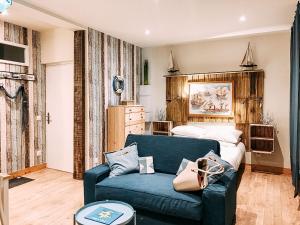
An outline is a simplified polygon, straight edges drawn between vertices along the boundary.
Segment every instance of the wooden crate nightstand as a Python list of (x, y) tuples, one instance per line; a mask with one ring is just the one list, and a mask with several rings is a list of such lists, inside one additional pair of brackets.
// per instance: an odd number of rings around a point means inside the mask
[(152, 134), (155, 135), (161, 135), (172, 136), (171, 131), (173, 127), (173, 122), (171, 121), (153, 121), (152, 124)]
[(260, 124), (250, 124), (250, 128), (249, 133), (250, 137), (249, 140), (250, 150), (254, 153), (268, 154), (272, 154), (274, 151), (274, 141), (275, 131), (274, 126), (270, 125)]

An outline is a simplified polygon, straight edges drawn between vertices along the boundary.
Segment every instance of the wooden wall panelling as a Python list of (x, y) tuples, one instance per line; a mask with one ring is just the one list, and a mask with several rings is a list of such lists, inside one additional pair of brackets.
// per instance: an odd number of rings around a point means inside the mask
[(117, 75), (121, 75), (120, 72), (120, 56), (119, 40), (110, 36), (107, 36), (107, 51), (108, 55), (106, 56), (107, 58), (107, 69), (108, 79), (108, 83), (106, 84), (108, 89), (108, 105), (116, 105), (120, 103), (120, 96), (115, 94), (112, 89), (113, 76)]
[[(235, 122), (237, 127), (243, 131), (243, 141), (248, 148), (248, 131), (250, 123), (259, 123), (263, 110), (264, 75), (264, 71), (253, 71), (249, 72), (242, 71), (238, 72), (211, 73), (205, 74), (197, 74), (186, 76), (166, 76), (166, 91), (167, 113), (167, 120), (174, 121), (175, 125), (185, 124), (188, 122)], [(188, 116), (188, 88), (190, 82), (210, 82), (212, 81), (234, 81), (234, 98), (235, 100), (234, 117), (220, 117), (198, 116)]]
[[(35, 161), (34, 138), (34, 119), (35, 121), (34, 112), (34, 93), (33, 95), (34, 89), (34, 82), (28, 82), (28, 117), (29, 115), (28, 121), (29, 125), (28, 126), (28, 131), (27, 131), (29, 136), (28, 143), (29, 148), (28, 153), (29, 157), (27, 160), (27, 164), (29, 160), (29, 166), (31, 167), (35, 165)], [(32, 30), (28, 29), (27, 33), (29, 57), (29, 63), (28, 72), (29, 74), (33, 74), (33, 47)]]
[(105, 144), (103, 140), (105, 140), (105, 105), (104, 92), (105, 94), (104, 85), (104, 60), (104, 50), (103, 46), (104, 40), (104, 34), (89, 28), (88, 38), (89, 48), (88, 46), (89, 57), (88, 61), (89, 91), (89, 126), (90, 130), (89, 137), (89, 167), (93, 167), (99, 165), (100, 162), (102, 162), (102, 153), (105, 148)]
[[(6, 152), (7, 146), (7, 142), (6, 137), (7, 133), (6, 114), (6, 104), (4, 94), (3, 92), (0, 92), (0, 144), (1, 158), (0, 162), (1, 166), (1, 172), (3, 173), (7, 173), (7, 150)], [(5, 80), (4, 79), (0, 79), (0, 83), (5, 84)]]
[[(1, 172), (5, 172), (10, 173), (19, 171), (32, 166), (36, 165), (45, 161), (45, 77), (43, 67), (41, 64), (40, 55), (40, 40), (38, 31), (33, 36), (31, 30), (16, 25), (0, 21), (0, 40), (8, 41), (29, 46), (29, 67), (0, 63), (1, 70), (10, 72), (25, 73), (34, 73), (38, 78), (38, 84), (33, 84), (33, 82), (10, 80), (2, 80), (1, 82), (5, 84), (6, 89), (12, 94), (14, 94), (20, 85), (24, 85), (26, 94), (28, 98), (28, 105), (26, 110), (29, 114), (28, 122), (22, 130), (22, 120), (23, 110), (21, 96), (15, 100), (11, 100), (7, 98), (2, 94), (0, 96), (1, 113), (0, 114), (1, 153)], [(37, 146), (40, 151), (41, 157), (39, 161), (34, 159), (31, 154), (34, 150), (33, 139), (32, 133), (35, 133), (37, 138), (41, 140)], [(38, 129), (34, 129), (35, 117), (32, 112), (34, 111), (34, 107), (39, 110), (39, 115), (43, 118), (38, 126)], [(33, 96), (33, 91), (39, 98), (34, 100)], [(35, 51), (35, 57), (31, 56)], [(37, 85), (34, 91), (33, 88), (34, 85)]]
[(76, 179), (83, 179), (83, 174), (85, 170), (85, 70), (86, 66), (85, 57), (86, 52), (85, 51), (85, 31), (75, 31), (74, 34), (74, 95), (74, 139), (73, 137), (74, 143), (74, 170), (73, 177)]
[(36, 77), (36, 81), (34, 83), (34, 94), (33, 92), (34, 100), (34, 133), (35, 161), (35, 165), (43, 163), (43, 154), (45, 143), (44, 145), (44, 140), (42, 132), (45, 128), (42, 126), (44, 125), (43, 121), (45, 118), (45, 108), (44, 110), (45, 95), (41, 89), (45, 89), (45, 85), (42, 73), (43, 69), (41, 64), (40, 39), (40, 33), (34, 31), (32, 32), (33, 48), (33, 73)]
[[(6, 130), (6, 143), (7, 161), (7, 172), (9, 173), (13, 171), (12, 166), (13, 157), (12, 154), (12, 143), (11, 120), (11, 101), (7, 101), (5, 97), (6, 109), (6, 125), (7, 129)], [(9, 80), (5, 80), (5, 87), (7, 91), (11, 92), (10, 82)]]
[[(88, 139), (89, 145), (87, 150), (88, 152), (86, 162), (86, 169), (97, 165), (103, 162), (103, 153), (107, 148), (106, 143), (107, 125), (106, 118), (107, 114), (106, 110), (109, 105), (118, 105), (122, 99), (137, 99), (136, 94), (138, 90), (138, 85), (139, 79), (137, 79), (141, 72), (141, 49), (133, 45), (95, 30), (88, 28), (88, 79), (89, 113), (89, 130)], [(121, 96), (114, 93), (112, 85), (113, 79), (115, 75), (124, 76), (125, 88), (124, 92)]]
[(123, 56), (122, 54), (123, 59), (122, 62), (123, 62), (122, 66), (124, 81), (125, 79), (125, 87), (126, 87), (123, 94), (122, 95), (122, 100), (133, 100), (134, 98), (134, 87), (133, 83), (135, 79), (134, 78), (133, 59), (134, 54), (134, 50), (133, 45), (126, 42), (122, 42), (123, 44)]

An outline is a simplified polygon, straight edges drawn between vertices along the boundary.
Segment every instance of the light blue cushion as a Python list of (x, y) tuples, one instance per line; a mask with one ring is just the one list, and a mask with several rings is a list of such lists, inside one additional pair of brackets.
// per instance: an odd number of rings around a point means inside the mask
[(159, 173), (144, 175), (137, 173), (131, 173), (133, 174), (128, 174), (111, 178), (107, 178), (97, 184), (96, 185), (95, 197), (98, 201), (107, 199), (123, 201), (132, 205), (135, 209), (155, 212), (160, 214), (173, 216), (176, 217), (200, 221), (202, 218), (202, 207), (201, 192), (188, 193), (182, 192), (176, 192), (173, 187), (173, 180), (175, 175)]
[(106, 158), (111, 171), (109, 175), (109, 177), (111, 177), (118, 176), (137, 171), (139, 170), (138, 156), (137, 145), (135, 142), (127, 147), (121, 150), (115, 152), (109, 153), (105, 153)]
[(189, 162), (191, 162), (191, 161), (184, 158), (181, 163), (177, 172), (176, 175), (177, 176), (186, 168)]
[(154, 169), (153, 158), (152, 156), (147, 156), (149, 157), (140, 157), (139, 160), (139, 170), (140, 174), (150, 174), (155, 173)]

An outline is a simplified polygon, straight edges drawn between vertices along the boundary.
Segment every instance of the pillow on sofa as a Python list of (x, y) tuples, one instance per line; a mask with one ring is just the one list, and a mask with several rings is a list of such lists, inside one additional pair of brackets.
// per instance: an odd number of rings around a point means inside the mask
[[(224, 167), (224, 173), (212, 175), (208, 177), (208, 183), (211, 184), (215, 183), (216, 182), (222, 177), (225, 172), (233, 168), (230, 164), (223, 160), (217, 155), (212, 151), (208, 152), (203, 158), (209, 158), (216, 161)], [(184, 170), (189, 162), (191, 162), (191, 161), (184, 158), (181, 163), (177, 172), (176, 175), (177, 176)], [(212, 162), (208, 160), (208, 168), (209, 168), (216, 165)], [(215, 170), (213, 168), (212, 172), (214, 172), (218, 170), (218, 167), (216, 167)]]
[(147, 157), (141, 157), (138, 159), (139, 163), (140, 174), (152, 174), (156, 172), (154, 170), (153, 157), (151, 156)]
[[(222, 165), (224, 168), (224, 172), (220, 174), (218, 174), (212, 175), (208, 177), (208, 183), (211, 184), (217, 182), (223, 175), (226, 171), (233, 169), (232, 165), (231, 165), (222, 159), (212, 151), (211, 151), (204, 156), (204, 157), (215, 161)], [(208, 166), (209, 168), (215, 165), (214, 163), (209, 160), (208, 161)], [(215, 168), (215, 170), (213, 169), (210, 171), (214, 172), (218, 170), (218, 168)]]
[(106, 158), (111, 171), (109, 175), (109, 177), (111, 177), (123, 175), (131, 172), (138, 171), (139, 168), (138, 157), (137, 145), (138, 144), (134, 143), (121, 150), (114, 152), (109, 153), (105, 153)]
[(185, 168), (186, 168), (188, 163), (192, 161), (189, 160), (184, 158), (183, 159), (176, 174), (177, 177)]

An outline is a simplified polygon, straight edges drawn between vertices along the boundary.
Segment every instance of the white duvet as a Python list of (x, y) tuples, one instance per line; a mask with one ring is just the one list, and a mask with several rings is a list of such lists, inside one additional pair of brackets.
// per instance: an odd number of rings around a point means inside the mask
[(245, 145), (241, 142), (240, 142), (237, 144), (238, 145), (221, 142), (219, 142), (220, 144), (221, 149), (220, 150), (221, 158), (225, 161), (229, 163), (233, 166), (235, 170), (238, 170), (246, 151)]
[[(225, 161), (232, 165), (233, 167), (236, 171), (238, 170), (246, 151), (245, 145), (241, 142), (240, 142), (237, 144), (235, 144), (224, 142), (219, 141), (220, 145), (220, 150), (221, 158)], [(174, 136), (183, 137), (188, 137), (186, 136), (178, 135), (174, 135)]]

